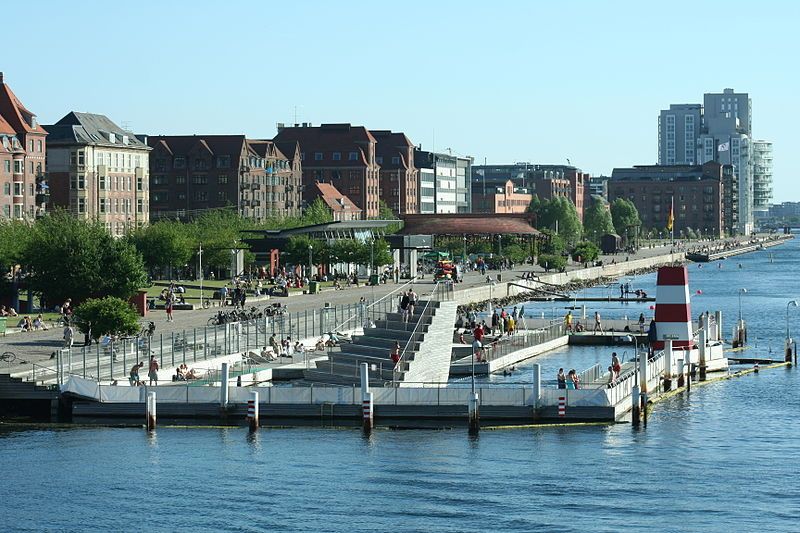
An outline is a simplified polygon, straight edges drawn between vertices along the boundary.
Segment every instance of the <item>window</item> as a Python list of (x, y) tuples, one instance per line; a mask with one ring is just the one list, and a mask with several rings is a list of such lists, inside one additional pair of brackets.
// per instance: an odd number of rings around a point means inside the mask
[(3, 190), (3, 194), (7, 196), (10, 196), (11, 194), (11, 184), (9, 183), (4, 183)]
[(176, 179), (176, 184), (177, 184), (181, 185), (186, 184), (186, 177), (184, 176), (177, 176)]
[(223, 202), (227, 200), (227, 195), (226, 191), (218, 191), (218, 200)]
[(23, 174), (24, 172), (24, 162), (21, 160), (14, 160), (14, 173), (17, 174)]
[(341, 160), (341, 152), (333, 152), (332, 156), (333, 160), (337, 161)]
[(392, 164), (397, 165), (401, 164), (400, 163), (400, 158), (399, 156), (396, 156), (392, 157)]
[(316, 162), (317, 161), (321, 161), (323, 158), (323, 154), (320, 152), (315, 152), (314, 157)]
[(169, 181), (168, 182), (168, 177), (163, 175), (157, 175), (153, 177), (153, 184), (156, 185), (167, 185)]
[(32, 183), (30, 184), (29, 185), (29, 196), (34, 196), (35, 192), (35, 187), (33, 183)]
[(174, 158), (173, 167), (176, 169), (182, 169), (186, 168), (186, 158), (183, 156), (177, 156)]
[(376, 163), (380, 165), (381, 164), (383, 164), (383, 157), (381, 156), (377, 156), (376, 159)]
[(218, 184), (227, 184), (228, 182), (228, 176), (226, 175), (219, 175), (217, 180), (218, 182)]
[(200, 201), (207, 201), (208, 199), (208, 193), (205, 191), (196, 191), (195, 194), (195, 200)]
[[(160, 171), (166, 171), (167, 169), (167, 163), (165, 158), (157, 158), (155, 161), (155, 170)], [(109, 163), (110, 165), (110, 160)]]
[(85, 177), (82, 175), (78, 175), (77, 178), (77, 189), (81, 190), (85, 189)]
[(229, 155), (221, 155), (223, 156), (218, 156), (216, 160), (216, 164), (217, 168), (229, 168), (230, 166), (230, 161), (231, 159)]
[(185, 201), (186, 199), (186, 193), (178, 193), (177, 197), (179, 201)]
[(143, 213), (143, 199), (137, 199), (137, 213)]
[(106, 213), (106, 199), (104, 198), (100, 198), (99, 201), (99, 211), (101, 214)]
[(305, 154), (306, 153), (302, 152), (300, 154), (300, 160), (303, 161), (305, 160)]
[(204, 175), (194, 175), (192, 180), (194, 184), (200, 185), (204, 185), (208, 183), (208, 177)]
[(207, 163), (204, 159), (200, 158), (195, 158), (194, 161), (194, 170), (205, 170), (207, 167)]
[(85, 198), (78, 198), (78, 205), (77, 203), (78, 209), (78, 213), (83, 214), (81, 213), (85, 213), (86, 206), (85, 203), (86, 202)]
[(34, 152), (34, 142), (31, 138), (31, 140), (29, 140), (29, 152)]
[(5, 162), (4, 160), (4, 170), (6, 173), (10, 173), (11, 171), (11, 162), (10, 160), (6, 160)]
[(357, 161), (358, 159), (358, 152), (352, 151), (350, 152), (349, 153), (348, 160), (353, 161)]
[(137, 177), (137, 191), (142, 191), (143, 189), (143, 178), (141, 177)]

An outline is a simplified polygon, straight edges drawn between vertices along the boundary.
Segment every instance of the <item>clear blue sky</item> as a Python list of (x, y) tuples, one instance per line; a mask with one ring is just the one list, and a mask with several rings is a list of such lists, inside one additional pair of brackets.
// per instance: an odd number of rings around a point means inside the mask
[(542, 163), (571, 162), (594, 174), (609, 173), (613, 167), (657, 162), (657, 115), (671, 103), (702, 103), (702, 94), (729, 87), (752, 96), (754, 136), (775, 142), (775, 202), (800, 199), (800, 164), (794, 155), (800, 148), (800, 126), (797, 113), (799, 2), (732, 1), (618, 2), (605, 1), (521, 2), (418, 1), (401, 2), (307, 1), (143, 1), (131, 2), (17, 2), (3, 6), (2, 36), (5, 44), (0, 66), (13, 90), (47, 124), (74, 110), (102, 113), (136, 131), (154, 134), (205, 133), (241, 133), (266, 139), (275, 135), (275, 122), (301, 122), (345, 122), (402, 131), (423, 147), (474, 156), (478, 162), (502, 163), (525, 160)]

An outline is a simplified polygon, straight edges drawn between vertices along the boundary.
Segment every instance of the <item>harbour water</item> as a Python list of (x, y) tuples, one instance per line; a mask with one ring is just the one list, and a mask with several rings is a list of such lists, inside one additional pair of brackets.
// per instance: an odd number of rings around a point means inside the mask
[[(359, 430), (322, 428), (265, 428), (251, 437), (244, 428), (160, 428), (150, 437), (141, 429), (82, 427), (62, 429), (30, 428), (0, 429), (0, 455), (5, 487), (0, 525), (7, 531), (161, 530), (228, 531), (618, 531), (625, 530), (682, 531), (797, 531), (800, 506), (798, 482), (800, 448), (798, 370), (781, 368), (702, 386), (657, 404), (644, 428), (636, 429), (627, 424), (482, 430), (479, 436), (469, 438), (465, 428), (403, 431), (379, 428), (366, 438)], [(705, 310), (722, 309), (727, 336), (738, 313), (738, 288), (746, 288), (741, 307), (750, 329), (751, 356), (780, 358), (785, 330), (787, 301), (800, 296), (800, 285), (792, 272), (800, 262), (799, 239), (776, 248), (724, 261), (721, 270), (714, 264), (690, 266), (690, 285), (694, 316)], [(551, 378), (558, 366), (580, 369), (609, 360), (610, 348), (586, 347), (539, 356), (545, 378)], [(650, 305), (602, 304), (602, 316), (635, 318)], [(633, 278), (631, 285), (655, 295), (655, 274)], [(529, 363), (510, 376), (491, 376), (490, 381), (530, 381)], [(800, 335), (800, 308), (788, 309), (793, 331)], [(552, 305), (525, 305), (531, 313), (552, 310)]]

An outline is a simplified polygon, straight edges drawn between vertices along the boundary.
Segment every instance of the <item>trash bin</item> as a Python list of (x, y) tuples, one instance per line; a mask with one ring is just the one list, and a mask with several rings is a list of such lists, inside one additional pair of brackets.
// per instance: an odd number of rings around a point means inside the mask
[(502, 281), (502, 277), (500, 273), (498, 273), (497, 277), (497, 281), (500, 282)]
[(369, 280), (369, 284), (372, 286), (377, 286), (379, 283), (379, 278), (378, 274), (371, 274)]
[(2, 333), (5, 337), (6, 330), (7, 318), (5, 317), (0, 317), (0, 333)]
[(318, 294), (320, 291), (319, 282), (315, 281), (310, 281), (308, 285), (308, 290), (309, 294)]

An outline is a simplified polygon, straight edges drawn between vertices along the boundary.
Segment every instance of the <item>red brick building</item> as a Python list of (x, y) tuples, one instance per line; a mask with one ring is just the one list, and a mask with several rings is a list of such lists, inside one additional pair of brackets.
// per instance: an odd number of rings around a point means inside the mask
[(493, 184), (485, 186), (480, 182), (473, 182), (472, 187), (472, 213), (478, 213), (501, 214), (525, 213), (530, 204), (533, 195), (525, 189), (515, 187), (512, 180), (507, 180), (504, 185)]
[[(264, 217), (279, 217), (300, 216), (302, 207), (301, 194), (302, 175), (299, 146), (295, 143), (287, 143), (286, 148), (290, 155), (284, 154), (272, 140), (247, 140), (247, 144), (251, 152), (251, 159), (254, 155), (256, 159), (251, 167), (254, 179), (253, 184), (249, 187), (244, 183), (243, 195), (253, 203), (263, 199)], [(258, 162), (263, 161), (263, 166)]]
[(381, 198), (394, 213), (401, 215), (419, 213), (418, 198), (418, 171), (414, 164), (414, 145), (404, 133), (385, 130), (371, 130), (370, 132), (377, 142), (376, 151), (376, 162), (380, 168), (380, 182)]
[(36, 116), (24, 106), (4, 81), (3, 74), (0, 71), (0, 218), (31, 219), (43, 213), (49, 200), (49, 188), (45, 178), (46, 152), (46, 141), (47, 131), (39, 124)]
[(346, 124), (326, 124), (316, 127), (306, 124), (286, 128), (279, 124), (278, 133), (273, 140), (278, 144), (289, 142), (299, 143), (301, 152), (303, 183), (305, 187), (303, 198), (307, 205), (316, 198), (316, 192), (312, 185), (317, 182), (333, 184), (338, 190), (348, 197), (363, 211), (362, 216), (366, 218), (377, 218), (379, 209), (380, 189), (379, 176), (380, 168), (376, 160), (376, 139), (365, 127)]

